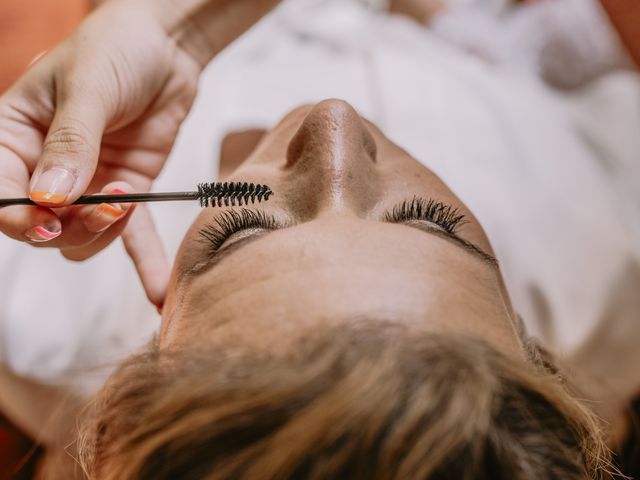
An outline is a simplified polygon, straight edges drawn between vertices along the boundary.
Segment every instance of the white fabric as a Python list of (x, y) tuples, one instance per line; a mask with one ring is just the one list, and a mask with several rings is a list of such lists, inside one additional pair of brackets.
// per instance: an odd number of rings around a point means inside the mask
[(582, 85), (611, 70), (630, 66), (630, 61), (617, 35), (613, 30), (607, 16), (598, 0), (542, 0), (503, 12), (487, 9), (483, 2), (472, 1), (460, 4), (455, 3), (433, 19), (429, 27), (434, 33), (447, 41), (500, 67), (520, 69), (540, 76), (554, 86), (565, 88), (571, 88)]
[[(449, 46), (413, 22), (373, 14), (356, 2), (341, 0), (321, 4), (296, 0), (287, 4), (215, 60), (202, 76), (199, 97), (181, 132), (168, 166), (155, 186), (158, 191), (187, 189), (199, 182), (215, 178), (220, 143), (225, 134), (236, 129), (271, 126), (294, 106), (331, 97), (345, 98), (397, 142), (434, 171), (470, 206), (486, 229), (499, 258), (514, 303), (532, 333), (541, 336), (555, 350), (567, 353), (580, 348), (603, 322), (617, 322), (620, 316), (639, 315), (628, 309), (611, 315), (608, 308), (618, 283), (640, 264), (640, 135), (640, 86), (637, 77), (623, 74), (569, 99), (552, 93), (536, 79), (494, 68)], [(119, 242), (87, 264), (66, 263), (56, 252), (35, 249), (0, 237), (0, 355), (2, 362), (18, 374), (46, 383), (68, 385), (87, 393), (95, 387), (97, 379), (78, 374), (116, 361), (144, 343), (158, 327), (158, 316), (147, 302)], [(178, 203), (151, 206), (161, 233), (172, 255), (199, 207)]]

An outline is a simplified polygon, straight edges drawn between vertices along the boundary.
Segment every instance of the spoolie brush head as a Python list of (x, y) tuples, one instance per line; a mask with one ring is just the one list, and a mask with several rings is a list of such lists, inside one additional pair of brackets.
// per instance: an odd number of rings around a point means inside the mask
[(257, 200), (258, 202), (267, 201), (273, 192), (268, 186), (259, 184), (235, 182), (202, 183), (198, 185), (198, 198), (202, 207), (213, 206), (237, 206), (248, 205), (249, 201), (253, 204)]

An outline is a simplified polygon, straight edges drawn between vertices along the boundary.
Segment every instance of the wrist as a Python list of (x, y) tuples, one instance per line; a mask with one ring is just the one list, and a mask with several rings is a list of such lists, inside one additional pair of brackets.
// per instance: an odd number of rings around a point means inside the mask
[(148, 10), (177, 45), (191, 56), (199, 65), (202, 70), (211, 59), (254, 24), (278, 4), (280, 0), (137, 0)]

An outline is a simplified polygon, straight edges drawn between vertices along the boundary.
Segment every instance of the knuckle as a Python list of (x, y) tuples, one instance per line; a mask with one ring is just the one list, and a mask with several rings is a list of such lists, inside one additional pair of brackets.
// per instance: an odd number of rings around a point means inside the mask
[(13, 114), (12, 108), (10, 106), (7, 101), (1, 98), (0, 99), (0, 120), (3, 124), (7, 124), (11, 118)]
[(82, 129), (75, 126), (60, 127), (48, 134), (43, 146), (44, 150), (50, 152), (64, 154), (88, 154), (92, 153), (92, 149), (88, 140), (88, 135)]

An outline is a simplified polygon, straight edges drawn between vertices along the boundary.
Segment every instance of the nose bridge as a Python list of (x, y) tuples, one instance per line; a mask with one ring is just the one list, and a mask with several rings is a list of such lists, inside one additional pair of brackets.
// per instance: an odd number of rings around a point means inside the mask
[(287, 168), (296, 178), (292, 180), (297, 183), (306, 178), (306, 201), (314, 203), (312, 210), (359, 211), (366, 209), (368, 201), (375, 195), (378, 182), (376, 174), (376, 143), (360, 116), (348, 103), (337, 100), (329, 100), (316, 105), (310, 112), (289, 144), (287, 155)]

